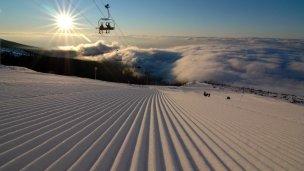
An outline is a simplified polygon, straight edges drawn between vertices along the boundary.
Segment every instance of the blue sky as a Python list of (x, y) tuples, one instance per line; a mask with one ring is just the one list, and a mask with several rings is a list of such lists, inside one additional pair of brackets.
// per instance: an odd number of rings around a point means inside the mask
[[(194, 0), (190, 1), (182, 0), (119, 0), (96, 0), (100, 7), (104, 3), (110, 3), (112, 15), (123, 31), (126, 35), (187, 36), (195, 36), (244, 37), (265, 37), (288, 38), (304, 38), (304, 0)], [(57, 10), (56, 4), (56, 0), (2, 0), (0, 3), (0, 32), (40, 32), (42, 33), (51, 32), (54, 30), (44, 27), (53, 23), (51, 17), (45, 9), (45, 6)], [(78, 16), (77, 24), (81, 22), (83, 29), (77, 31), (86, 34), (96, 33), (96, 29), (83, 18), (88, 18), (90, 22), (97, 25), (100, 14), (94, 5), (93, 0), (70, 0), (73, 4), (72, 8), (74, 16), (82, 10), (82, 15)], [(58, 4), (63, 8), (68, 8), (67, 0), (57, 0)]]
[[(258, 36), (265, 37), (273, 35), (275, 37), (294, 37), (304, 35), (304, 1), (300, 0), (212, 0), (195, 0), (189, 1), (183, 0), (167, 1), (159, 0), (147, 1), (132, 0), (130, 1), (113, 2), (113, 13), (118, 21), (126, 27), (137, 32), (144, 32), (156, 34), (168, 35), (176, 34), (180, 35), (207, 36), (211, 35), (244, 36), (247, 34), (250, 36)], [(129, 26), (133, 24), (135, 26)], [(117, 10), (115, 9), (117, 5)]]

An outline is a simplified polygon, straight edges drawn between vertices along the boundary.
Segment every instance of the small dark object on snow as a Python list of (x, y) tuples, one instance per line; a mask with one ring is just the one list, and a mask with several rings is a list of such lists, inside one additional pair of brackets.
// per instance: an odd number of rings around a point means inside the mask
[(230, 96), (227, 96), (227, 99), (230, 100), (231, 99)]
[(210, 93), (208, 93), (204, 91), (204, 96), (206, 97), (210, 97)]

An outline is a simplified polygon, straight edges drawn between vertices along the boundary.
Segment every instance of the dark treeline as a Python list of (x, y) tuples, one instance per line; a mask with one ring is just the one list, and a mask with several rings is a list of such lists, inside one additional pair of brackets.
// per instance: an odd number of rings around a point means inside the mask
[[(35, 71), (47, 73), (51, 73), (60, 75), (75, 76), (94, 79), (95, 77), (95, 67), (97, 67), (96, 75), (96, 79), (101, 80), (115, 82), (127, 83), (136, 84), (150, 84), (167, 85), (171, 83), (164, 82), (161, 78), (154, 77), (149, 73), (145, 73), (141, 76), (137, 76), (140, 74), (133, 74), (138, 72), (140, 68), (134, 68), (131, 66), (115, 61), (87, 61), (74, 58), (77, 56), (77, 52), (73, 51), (51, 50), (47, 50), (18, 43), (2, 39), (0, 39), (0, 64), (6, 65), (26, 67)], [(180, 85), (182, 84), (174, 83), (174, 85)]]
[(46, 56), (37, 54), (33, 54), (26, 56), (15, 56), (11, 53), (5, 52), (1, 54), (1, 61), (3, 65), (21, 66), (40, 72), (71, 76), (75, 76), (94, 79), (95, 77), (95, 67), (97, 67), (96, 75), (96, 79), (107, 81), (137, 84), (166, 84), (158, 80), (160, 79), (144, 76), (140, 77), (135, 75), (134, 72), (136, 69), (124, 64), (120, 62), (110, 61), (99, 61), (101, 62), (93, 61), (88, 61), (71, 58), (70, 57), (64, 58), (59, 58)]

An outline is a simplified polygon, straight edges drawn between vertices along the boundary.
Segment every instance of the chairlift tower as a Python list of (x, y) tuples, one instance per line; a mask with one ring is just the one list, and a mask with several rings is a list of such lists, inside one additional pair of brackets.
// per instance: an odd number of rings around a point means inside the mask
[(94, 69), (94, 77), (96, 81), (96, 78), (98, 67), (95, 66)]

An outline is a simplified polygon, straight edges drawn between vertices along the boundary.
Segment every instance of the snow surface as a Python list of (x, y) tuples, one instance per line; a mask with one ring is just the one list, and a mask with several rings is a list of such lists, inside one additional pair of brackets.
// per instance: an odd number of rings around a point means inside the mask
[[(90, 170), (221, 170), (302, 170), (304, 166), (304, 107), (275, 99), (248, 94), (244, 94), (212, 88), (210, 85), (200, 84), (176, 87), (140, 86), (112, 83), (79, 78), (39, 73), (24, 68), (0, 66), (0, 170)], [(203, 97), (203, 91), (209, 92), (212, 97)], [(227, 96), (231, 96), (231, 100), (226, 100)]]

